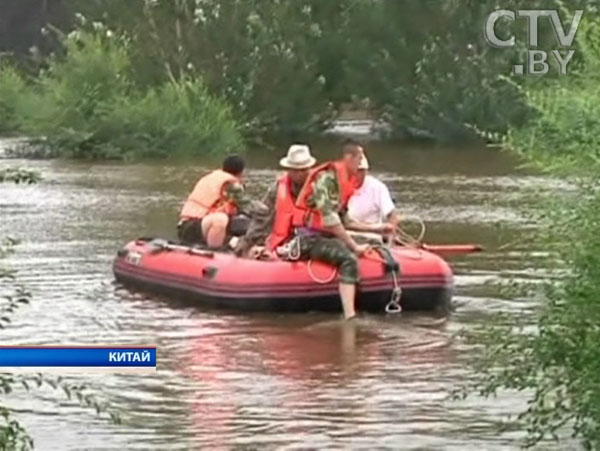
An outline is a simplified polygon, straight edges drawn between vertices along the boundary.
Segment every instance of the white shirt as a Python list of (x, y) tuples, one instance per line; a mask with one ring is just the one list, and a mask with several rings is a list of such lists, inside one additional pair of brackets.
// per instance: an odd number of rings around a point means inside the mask
[(349, 217), (357, 221), (369, 224), (383, 224), (388, 216), (395, 208), (387, 186), (379, 180), (374, 177), (367, 175), (361, 187), (355, 191), (348, 203), (348, 213)]

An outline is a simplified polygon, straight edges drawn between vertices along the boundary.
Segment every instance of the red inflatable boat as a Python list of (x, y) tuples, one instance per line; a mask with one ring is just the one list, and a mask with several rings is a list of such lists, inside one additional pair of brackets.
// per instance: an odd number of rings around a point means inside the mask
[[(338, 280), (335, 268), (324, 263), (301, 261), (292, 262), (280, 260), (270, 261), (238, 258), (231, 254), (204, 250), (180, 245), (163, 240), (137, 239), (120, 250), (114, 262), (113, 270), (117, 280), (127, 286), (191, 300), (200, 305), (246, 310), (265, 311), (342, 311), (338, 293)], [(448, 310), (453, 284), (453, 275), (449, 266), (440, 256), (424, 250), (405, 247), (394, 247), (387, 254), (371, 251), (360, 259), (360, 282), (357, 294), (357, 308), (364, 311), (383, 312), (390, 300), (394, 284), (390, 262), (400, 269), (398, 279), (402, 291), (400, 303), (404, 310)]]

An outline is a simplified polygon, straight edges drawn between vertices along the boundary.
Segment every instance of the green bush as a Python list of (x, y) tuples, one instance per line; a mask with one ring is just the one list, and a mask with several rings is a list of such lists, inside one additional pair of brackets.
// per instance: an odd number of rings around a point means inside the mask
[(540, 232), (539, 243), (563, 264), (558, 268), (551, 268), (544, 294), (546, 302), (540, 312), (536, 327), (516, 328), (514, 320), (471, 334), (476, 343), (485, 344), (484, 353), (475, 364), (479, 378), (477, 386), (482, 394), (492, 394), (503, 388), (532, 392), (528, 407), (519, 417), (525, 423), (529, 436), (528, 444), (535, 444), (541, 439), (563, 433), (566, 427), (571, 427), (573, 436), (581, 439), (586, 449), (600, 449), (600, 310), (600, 91), (598, 87), (596, 69), (600, 61), (600, 41), (596, 26), (591, 26), (577, 37), (585, 54), (585, 63), (578, 73), (562, 78), (556, 83), (529, 93), (528, 99), (536, 113), (534, 119), (519, 128), (511, 129), (504, 141), (505, 146), (518, 152), (526, 161), (551, 174), (567, 175), (580, 186), (577, 195), (557, 196), (546, 210), (544, 223), (549, 225)]
[(397, 86), (392, 90), (384, 108), (387, 117), (395, 131), (407, 135), (423, 136), (446, 142), (460, 142), (480, 139), (480, 130), (485, 130), (490, 133), (505, 133), (510, 125), (524, 122), (531, 112), (526, 104), (522, 89), (508, 77), (501, 75), (502, 69), (491, 66), (490, 59), (474, 53), (454, 57), (450, 47), (444, 43), (449, 37), (430, 44), (418, 64), (411, 84)]
[(59, 155), (70, 157), (116, 157), (119, 155), (106, 155), (102, 149), (107, 143), (98, 136), (98, 128), (116, 101), (129, 96), (131, 91), (131, 85), (128, 80), (129, 59), (125, 48), (116, 41), (85, 33), (74, 33), (65, 40), (67, 56), (51, 58), (48, 69), (41, 74), (33, 87), (34, 94), (21, 119), (23, 131), (32, 137), (44, 137), (49, 145), (54, 148)]
[[(48, 67), (30, 87), (13, 83), (21, 90), (11, 98), (19, 106), (10, 110), (12, 127), (34, 138), (40, 138), (60, 156), (74, 158), (112, 158), (161, 157), (186, 154), (222, 153), (241, 146), (241, 138), (228, 106), (222, 101), (209, 94), (200, 78), (166, 82), (154, 88), (141, 88), (132, 82), (129, 50), (126, 38), (113, 36), (101, 29), (94, 33), (78, 31), (64, 39), (66, 55), (51, 57)], [(22, 81), (13, 69), (5, 69), (6, 78)]]
[[(292, 2), (266, 2), (259, 0), (235, 1), (210, 0), (198, 2), (158, 0), (150, 2), (103, 2), (101, 6), (85, 2), (80, 5), (84, 14), (107, 20), (120, 30), (131, 33), (136, 80), (154, 86), (165, 81), (181, 80), (187, 76), (201, 76), (211, 93), (225, 100), (235, 108), (232, 112), (237, 120), (244, 125), (243, 130), (246, 136), (254, 137), (260, 134), (296, 135), (320, 130), (324, 119), (329, 118), (332, 112), (324, 85), (326, 81), (321, 70), (315, 48), (331, 41), (330, 36), (323, 36), (323, 26), (337, 22), (339, 7), (334, 8), (332, 14), (320, 15), (324, 3), (307, 0)], [(350, 4), (351, 0), (344, 0), (341, 4)], [(330, 80), (334, 83), (342, 80)]]
[(6, 64), (0, 64), (0, 133), (6, 134), (18, 132), (20, 127), (19, 118), (21, 114), (21, 106), (23, 99), (27, 94), (27, 89), (25, 81), (17, 71), (12, 67)]
[[(503, 134), (510, 125), (523, 123), (528, 113), (520, 87), (528, 83), (528, 77), (511, 76), (512, 64), (522, 63), (523, 38), (513, 49), (494, 49), (485, 40), (481, 28), (491, 11), (500, 8), (514, 10), (523, 5), (519, 0), (408, 0), (400, 1), (344, 0), (333, 1), (313, 0), (278, 1), (248, 0), (101, 0), (71, 0), (61, 2), (65, 21), (52, 21), (65, 31), (76, 21), (91, 34), (104, 31), (97, 21), (108, 23), (115, 36), (127, 36), (128, 79), (140, 89), (159, 88), (167, 81), (176, 83), (188, 77), (201, 77), (210, 93), (228, 102), (245, 136), (276, 135), (297, 139), (320, 131), (342, 109), (366, 109), (371, 116), (386, 118), (398, 135), (427, 136), (438, 140), (459, 141), (479, 136), (479, 130)], [(540, 47), (547, 50), (554, 48), (556, 41), (550, 21), (540, 20)], [(527, 20), (498, 21), (497, 29), (525, 37)], [(528, 7), (534, 9), (566, 9), (564, 0), (529, 0)], [(594, 0), (569, 0), (569, 9), (585, 8), (587, 18), (597, 11)], [(11, 8), (24, 18), (31, 14), (25, 5)], [(46, 64), (43, 45), (36, 66)], [(84, 80), (77, 68), (68, 67), (79, 81)], [(577, 65), (581, 52), (577, 50), (570, 67)], [(46, 48), (60, 48), (55, 39)], [(89, 57), (83, 52), (79, 61), (86, 62)], [(78, 138), (76, 134), (67, 136), (69, 142)], [(79, 138), (86, 141), (84, 132)]]
[(168, 81), (159, 88), (148, 90), (146, 94), (133, 99), (129, 98), (118, 100), (109, 114), (98, 127), (98, 136), (106, 137), (106, 141), (120, 149), (132, 149), (132, 156), (165, 156), (198, 155), (223, 152), (229, 149), (239, 148), (242, 144), (237, 126), (233, 119), (228, 106), (222, 101), (209, 95), (202, 81), (198, 78), (173, 83)]
[(540, 164), (547, 170), (563, 174), (576, 173), (581, 175), (597, 173), (600, 163), (600, 88), (595, 80), (580, 80), (572, 79), (568, 87), (563, 84), (555, 84), (545, 89), (530, 94), (530, 100), (536, 112), (535, 117), (527, 127), (511, 130), (505, 138), (505, 146)]
[(476, 389), (483, 395), (494, 395), (502, 388), (528, 392), (528, 408), (518, 416), (528, 434), (526, 445), (534, 445), (543, 439), (556, 438), (570, 429), (573, 437), (581, 439), (586, 449), (598, 449), (600, 445), (600, 324), (600, 204), (600, 185), (597, 181), (581, 186), (584, 195), (577, 198), (551, 202), (544, 218), (553, 225), (541, 233), (538, 239), (552, 255), (565, 265), (548, 275), (553, 276), (544, 288), (545, 303), (542, 307), (535, 325), (522, 325), (518, 319), (504, 316), (494, 323), (468, 333), (469, 341), (483, 346), (483, 352), (473, 363), (477, 374)]
[[(151, 85), (188, 74), (201, 74), (209, 90), (235, 106), (234, 114), (244, 125), (246, 135), (273, 134), (296, 137), (321, 131), (323, 124), (333, 118), (342, 105), (360, 109), (366, 106), (375, 115), (383, 115), (400, 134), (419, 134), (441, 140), (458, 141), (478, 136), (474, 128), (505, 132), (508, 124), (521, 122), (526, 111), (522, 92), (497, 74), (510, 74), (510, 61), (519, 50), (495, 50), (485, 41), (481, 31), (485, 18), (498, 5), (495, 0), (435, 1), (409, 0), (402, 1), (340, 0), (332, 3), (319, 0), (300, 0), (289, 2), (206, 0), (201, 2), (158, 0), (152, 2), (107, 0), (100, 3), (77, 1), (77, 8), (87, 16), (108, 21), (114, 28), (130, 33), (136, 79)], [(502, 7), (513, 8), (519, 3), (515, 0), (503, 0)]]

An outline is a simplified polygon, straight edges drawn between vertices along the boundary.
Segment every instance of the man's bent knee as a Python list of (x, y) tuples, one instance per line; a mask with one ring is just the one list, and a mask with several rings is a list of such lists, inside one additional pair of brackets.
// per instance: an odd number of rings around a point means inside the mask
[(224, 213), (219, 212), (215, 213), (211, 213), (204, 217), (202, 224), (204, 229), (215, 227), (220, 228), (226, 228), (228, 224), (229, 220), (229, 216)]

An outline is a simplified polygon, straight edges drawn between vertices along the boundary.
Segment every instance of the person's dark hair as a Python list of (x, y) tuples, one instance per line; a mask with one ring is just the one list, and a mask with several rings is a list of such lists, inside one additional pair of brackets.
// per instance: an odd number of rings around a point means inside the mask
[(240, 175), (244, 171), (245, 165), (245, 161), (241, 156), (237, 155), (228, 155), (224, 160), (222, 166), (222, 170), (236, 176)]
[(359, 142), (351, 138), (348, 138), (343, 141), (342, 146), (342, 153), (343, 155), (350, 154), (355, 155), (361, 151), (359, 150), (363, 147), (362, 146)]

